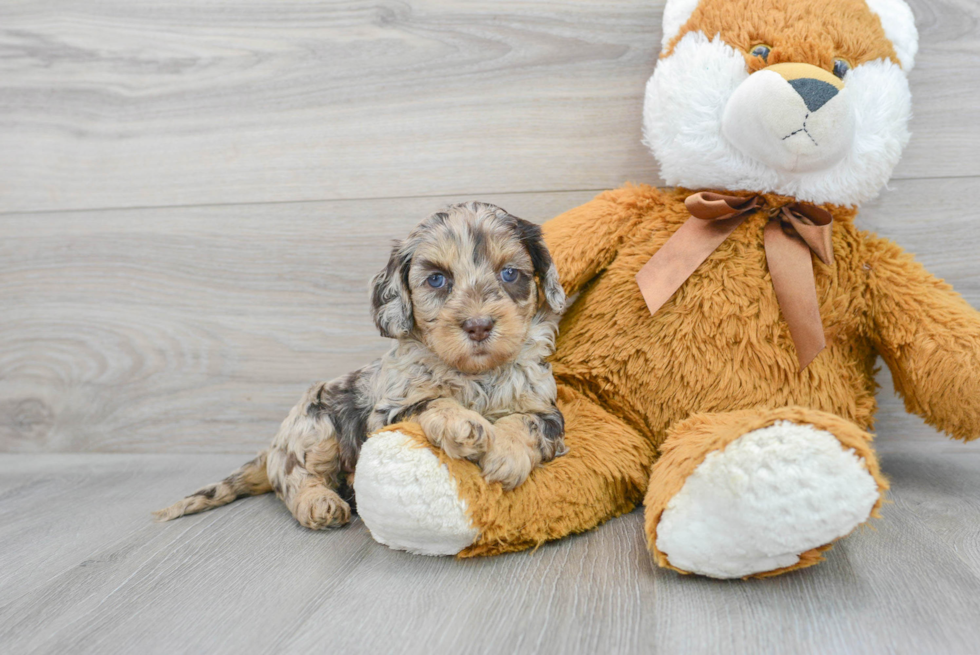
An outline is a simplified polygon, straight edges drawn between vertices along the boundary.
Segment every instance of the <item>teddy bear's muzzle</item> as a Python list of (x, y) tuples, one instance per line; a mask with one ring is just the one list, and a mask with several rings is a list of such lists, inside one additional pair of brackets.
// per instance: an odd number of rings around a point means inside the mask
[(844, 83), (831, 73), (810, 64), (784, 63), (770, 66), (754, 73), (738, 86), (727, 103), (722, 120), (722, 131), (725, 138), (745, 155), (762, 162), (782, 173), (803, 173), (827, 169), (842, 160), (850, 150), (854, 139), (855, 121), (851, 103)]

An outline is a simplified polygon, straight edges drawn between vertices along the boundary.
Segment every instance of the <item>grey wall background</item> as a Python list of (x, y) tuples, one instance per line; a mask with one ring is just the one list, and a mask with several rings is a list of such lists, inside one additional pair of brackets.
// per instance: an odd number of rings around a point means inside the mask
[[(389, 242), (446, 201), (488, 199), (532, 220), (545, 220), (625, 181), (659, 184), (656, 162), (640, 143), (642, 92), (658, 53), (662, 1), (564, 2), (271, 2), (267, 0), (131, 2), (127, 1), (0, 2), (0, 434), (0, 452), (245, 452), (265, 444), (288, 408), (311, 381), (340, 374), (384, 350), (367, 316), (366, 283), (384, 261)], [(977, 3), (961, 0), (913, 1), (922, 47), (911, 80), (914, 97), (913, 139), (888, 191), (864, 208), (862, 224), (900, 242), (980, 305), (977, 198), (980, 187), (980, 42)], [(885, 392), (882, 435), (922, 433)]]

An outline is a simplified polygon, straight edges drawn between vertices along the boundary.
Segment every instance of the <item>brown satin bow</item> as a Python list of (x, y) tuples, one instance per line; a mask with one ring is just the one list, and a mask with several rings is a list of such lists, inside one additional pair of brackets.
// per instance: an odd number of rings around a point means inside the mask
[[(766, 257), (776, 296), (796, 348), (801, 371), (825, 348), (825, 341), (809, 251), (813, 251), (825, 264), (833, 264), (832, 229), (832, 214), (824, 208), (807, 203), (795, 202), (769, 209), (770, 221), (763, 232)], [(636, 279), (648, 307), (653, 315), (678, 290), (683, 283), (751, 213), (761, 208), (765, 200), (763, 196), (737, 197), (708, 192), (699, 192), (687, 197), (684, 204), (692, 215), (637, 273)]]

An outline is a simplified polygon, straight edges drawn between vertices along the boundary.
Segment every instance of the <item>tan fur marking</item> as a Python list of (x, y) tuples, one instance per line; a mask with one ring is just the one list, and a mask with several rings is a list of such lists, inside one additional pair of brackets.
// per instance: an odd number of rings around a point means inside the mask
[(339, 451), (336, 439), (331, 438), (318, 442), (306, 452), (305, 467), (309, 472), (326, 481), (329, 486), (336, 488), (339, 482), (340, 476)]

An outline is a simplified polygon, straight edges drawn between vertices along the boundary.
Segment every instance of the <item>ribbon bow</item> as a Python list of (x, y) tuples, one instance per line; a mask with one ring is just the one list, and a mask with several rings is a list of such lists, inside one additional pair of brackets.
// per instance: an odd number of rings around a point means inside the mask
[[(811, 249), (825, 264), (833, 264), (832, 229), (832, 214), (824, 208), (807, 203), (794, 202), (769, 209), (770, 220), (764, 231), (765, 253), (777, 300), (796, 348), (801, 371), (826, 347), (810, 254)], [(680, 288), (683, 283), (751, 213), (762, 208), (765, 198), (759, 195), (746, 197), (731, 196), (708, 192), (699, 192), (687, 197), (684, 204), (692, 215), (637, 273), (636, 280), (652, 315)]]

